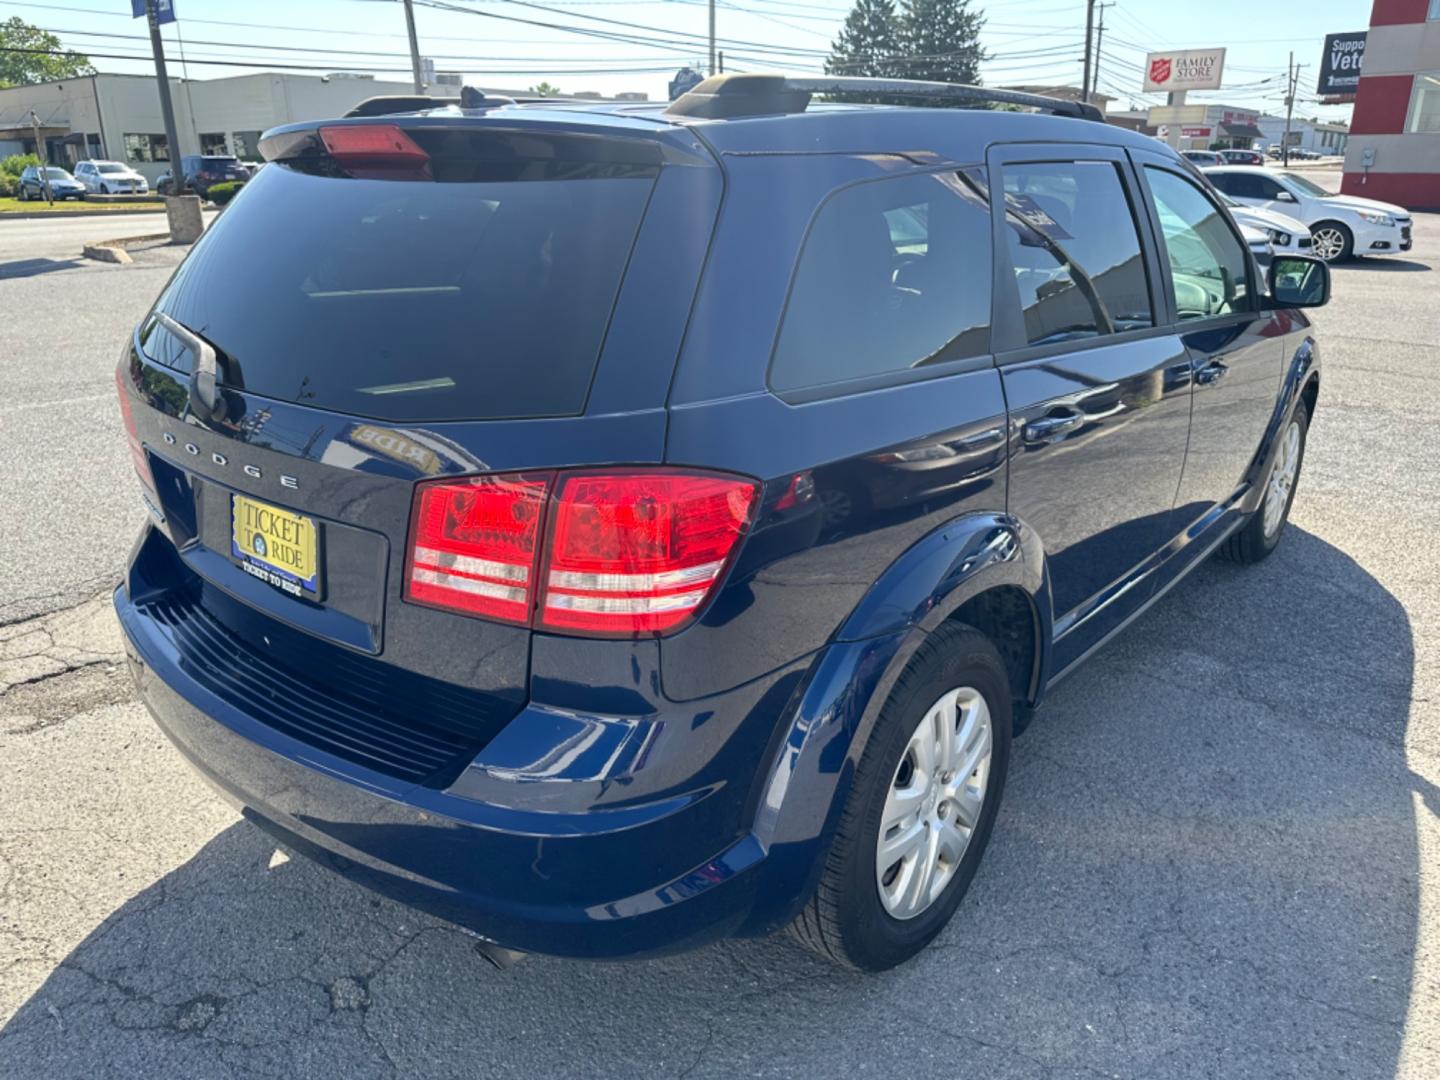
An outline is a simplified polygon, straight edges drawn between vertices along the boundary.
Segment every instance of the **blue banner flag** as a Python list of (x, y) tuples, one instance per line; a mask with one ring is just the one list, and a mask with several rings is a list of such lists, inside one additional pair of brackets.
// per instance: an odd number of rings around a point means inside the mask
[[(174, 8), (174, 0), (153, 0), (157, 24), (173, 23), (177, 20)], [(146, 13), (146, 0), (131, 0), (133, 17), (144, 17)]]

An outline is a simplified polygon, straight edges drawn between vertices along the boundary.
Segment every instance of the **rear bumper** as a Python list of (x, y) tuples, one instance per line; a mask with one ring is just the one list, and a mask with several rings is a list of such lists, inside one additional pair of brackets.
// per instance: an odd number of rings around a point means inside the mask
[[(367, 768), (263, 721), (293, 689), (255, 669), (246, 678), (208, 666), (218, 652), (197, 653), (164, 617), (166, 589), (145, 576), (139, 556), (114, 599), (139, 695), (175, 746), (224, 797), (283, 844), (380, 893), (518, 950), (579, 957), (637, 956), (686, 949), (726, 935), (767, 933), (787, 923), (812, 891), (887, 672), (910, 640), (909, 632), (839, 643), (733, 690), (684, 703), (652, 698), (636, 714), (590, 715), (580, 699), (561, 706), (526, 705), (459, 774), (418, 782)], [(608, 695), (580, 674), (589, 647), (545, 638), (534, 664), (546, 668), (574, 660), (570, 690), (594, 702), (624, 705), (632, 695)], [(625, 672), (639, 671), (646, 653), (639, 647), (618, 656)], [(147, 528), (136, 550), (142, 552), (161, 539)], [(301, 704), (313, 714), (323, 707), (319, 700)]]
[[(139, 694), (166, 735), (201, 774), (250, 820), (285, 844), (358, 882), (410, 906), (437, 915), (511, 948), (559, 955), (601, 957), (665, 952), (691, 947), (735, 931), (752, 915), (765, 849), (752, 833), (706, 851), (707, 793), (618, 809), (577, 813), (517, 809), (461, 797), (448, 790), (394, 783), (287, 737), (229, 705), (186, 672), (190, 662), (122, 586), (114, 597)], [(682, 863), (690, 868), (679, 875), (669, 869)]]

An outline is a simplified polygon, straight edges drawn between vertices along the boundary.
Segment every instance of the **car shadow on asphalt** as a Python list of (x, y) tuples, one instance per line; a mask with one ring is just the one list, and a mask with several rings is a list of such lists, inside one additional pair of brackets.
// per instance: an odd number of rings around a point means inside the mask
[(1402, 605), (1344, 552), (1292, 525), (1275, 556), (1253, 569), (1208, 563), (1053, 694), (1017, 747), (992, 847), (953, 925), (923, 955), (899, 970), (870, 978), (836, 971), (783, 939), (724, 942), (694, 953), (622, 965), (532, 957), (506, 972), (488, 968), (462, 933), (375, 896), (300, 858), (279, 862), (271, 839), (245, 822), (222, 831), (181, 867), (136, 894), (70, 952), (0, 1033), (0, 1075), (48, 1075), (579, 1076), (832, 1075), (900, 1061), (907, 1076), (1157, 1075), (1395, 1075), (1410, 1001), (1417, 930), (1417, 811), (1440, 809), (1436, 789), (1408, 769), (1404, 751), (1413, 669), (1412, 631)]
[(67, 259), (35, 258), (16, 260), (10, 262), (0, 263), (0, 280), (15, 278), (30, 277), (61, 270), (73, 269), (84, 264), (84, 260), (78, 257)]
[(1417, 272), (1428, 271), (1432, 269), (1430, 264), (1415, 260), (1381, 256), (1370, 256), (1366, 257), (1356, 257), (1344, 262), (1332, 263), (1330, 269), (1342, 271), (1378, 271), (1390, 273)]

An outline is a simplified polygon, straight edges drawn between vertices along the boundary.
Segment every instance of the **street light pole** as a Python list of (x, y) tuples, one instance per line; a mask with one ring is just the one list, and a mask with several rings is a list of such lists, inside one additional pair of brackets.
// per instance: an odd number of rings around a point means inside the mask
[(708, 74), (714, 76), (717, 72), (716, 33), (716, 0), (709, 0), (708, 9), (709, 31), (709, 61)]
[(180, 195), (184, 190), (183, 172), (180, 168), (181, 153), (162, 41), (156, 11), (155, 0), (145, 0), (147, 22), (149, 27), (163, 121), (167, 140), (167, 151), (171, 172), (171, 191)]
[(1294, 65), (1294, 55), (1292, 50), (1289, 57), (1289, 63), (1287, 71), (1286, 121), (1282, 145), (1282, 165), (1287, 168), (1289, 164), (1290, 137), (1296, 82), (1296, 73)]
[(424, 89), (421, 62), (419, 54), (418, 43), (412, 0), (404, 0), (404, 5), (412, 64), (414, 92), (418, 95), (423, 93)]
[(41, 141), (39, 121), (36, 112), (32, 108), (30, 116), (36, 148), (36, 155), (41, 163), (39, 169), (42, 187), (47, 203), (53, 205), (53, 195), (48, 178), (48, 153), (42, 152), (44, 148)]

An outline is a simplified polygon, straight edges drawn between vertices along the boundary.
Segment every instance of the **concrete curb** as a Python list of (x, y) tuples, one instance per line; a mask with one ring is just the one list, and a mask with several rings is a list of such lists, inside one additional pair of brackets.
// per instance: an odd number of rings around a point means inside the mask
[(82, 257), (104, 262), (118, 264), (129, 264), (134, 261), (124, 249), (129, 246), (158, 241), (169, 241), (170, 233), (157, 233), (107, 240), (85, 245), (82, 249)]
[(140, 214), (165, 213), (165, 206), (146, 206), (131, 208), (83, 211), (54, 211), (40, 212), (0, 211), (0, 221), (11, 220), (62, 219), (77, 217), (126, 216)]

